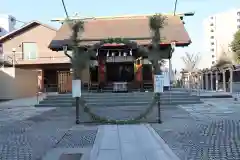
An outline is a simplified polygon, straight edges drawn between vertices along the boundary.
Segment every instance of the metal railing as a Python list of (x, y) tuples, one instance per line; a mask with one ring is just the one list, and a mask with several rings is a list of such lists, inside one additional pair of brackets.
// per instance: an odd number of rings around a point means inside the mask
[(183, 81), (182, 86), (183, 90), (184, 89), (192, 95), (200, 96), (201, 89), (201, 85), (199, 83), (195, 82), (187, 81)]
[[(36, 63), (34, 62), (45, 63), (54, 63), (54, 61), (67, 62), (69, 61), (69, 58), (67, 56), (63, 55), (52, 55), (49, 53), (50, 56), (37, 56), (36, 58), (27, 57), (29, 58), (24, 57), (23, 52), (17, 52), (15, 53), (6, 53), (3, 55), (5, 60), (7, 61), (11, 60), (11, 62), (14, 58), (15, 62), (16, 63), (21, 64), (33, 62)], [(43, 54), (41, 53), (47, 53), (45, 52), (39, 52), (39, 55)]]

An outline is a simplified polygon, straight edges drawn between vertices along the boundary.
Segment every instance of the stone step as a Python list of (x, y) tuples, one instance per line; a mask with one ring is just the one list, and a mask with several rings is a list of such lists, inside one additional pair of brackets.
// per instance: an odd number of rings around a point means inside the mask
[[(123, 102), (121, 101), (130, 102), (143, 102), (148, 101), (148, 102), (152, 100), (152, 97), (125, 97), (105, 98), (107, 97), (101, 98), (96, 98), (86, 97), (88, 98), (83, 98), (88, 102), (105, 102), (109, 103), (110, 102), (114, 103), (115, 102)], [(70, 103), (75, 101), (76, 100), (72, 98), (68, 98), (64, 99), (60, 98), (50, 99), (47, 98), (43, 100), (45, 101), (41, 101), (41, 103), (55, 103), (59, 102), (60, 103), (64, 102), (68, 102)], [(200, 100), (200, 98), (195, 96), (190, 96), (188, 97), (170, 97), (172, 98), (166, 97), (160, 97), (161, 100), (177, 101), (178, 100)]]
[[(149, 105), (151, 101), (147, 102), (100, 102), (96, 103), (92, 102), (88, 102), (87, 105), (91, 107), (106, 107), (123, 106), (145, 106)], [(167, 100), (163, 100), (162, 99), (161, 104), (167, 105), (172, 104), (176, 105), (185, 104), (192, 104), (203, 103), (199, 100)], [(74, 107), (74, 103), (69, 103), (66, 102), (62, 103), (41, 103), (35, 106), (38, 107), (72, 107), (72, 104)]]
[[(87, 101), (145, 101), (152, 100), (152, 96), (147, 96), (149, 97), (85, 97), (83, 98)], [(200, 98), (196, 96), (182, 97), (184, 96), (179, 97), (181, 96), (170, 96), (172, 97), (165, 96), (161, 96), (160, 99), (165, 100), (177, 100), (181, 99), (185, 100), (192, 99), (196, 100), (200, 100)], [(74, 98), (46, 98), (42, 101), (50, 101), (54, 102), (57, 101), (61, 102), (68, 101), (68, 102), (70, 101), (74, 101)]]
[[(140, 97), (149, 96), (153, 96), (153, 93), (136, 93), (138, 94), (134, 93), (120, 93), (122, 94), (118, 93), (89, 93), (87, 94), (82, 94), (83, 97)], [(61, 94), (63, 95), (59, 94), (61, 95), (49, 95), (46, 97), (51, 98), (70, 98), (73, 96), (70, 94)], [(191, 96), (187, 93), (163, 93), (165, 94), (161, 94), (161, 96)]]

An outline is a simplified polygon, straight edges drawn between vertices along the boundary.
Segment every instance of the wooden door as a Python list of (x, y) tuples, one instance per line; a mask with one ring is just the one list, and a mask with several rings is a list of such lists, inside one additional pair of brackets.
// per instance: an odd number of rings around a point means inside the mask
[(72, 75), (70, 71), (58, 71), (58, 92), (61, 93), (68, 93), (72, 91)]

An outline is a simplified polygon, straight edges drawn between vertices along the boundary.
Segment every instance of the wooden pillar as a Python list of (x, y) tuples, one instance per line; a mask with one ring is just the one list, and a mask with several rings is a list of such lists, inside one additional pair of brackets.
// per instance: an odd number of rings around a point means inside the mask
[(99, 85), (99, 89), (103, 89), (104, 86), (106, 81), (106, 58), (104, 57), (99, 56), (98, 61), (98, 77)]

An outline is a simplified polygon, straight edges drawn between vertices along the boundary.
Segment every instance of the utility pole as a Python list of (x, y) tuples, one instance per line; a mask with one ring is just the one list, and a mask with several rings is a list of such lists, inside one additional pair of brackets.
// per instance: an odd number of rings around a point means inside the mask
[(174, 17), (176, 14), (176, 9), (178, 1), (179, 0), (175, 0), (174, 11)]

